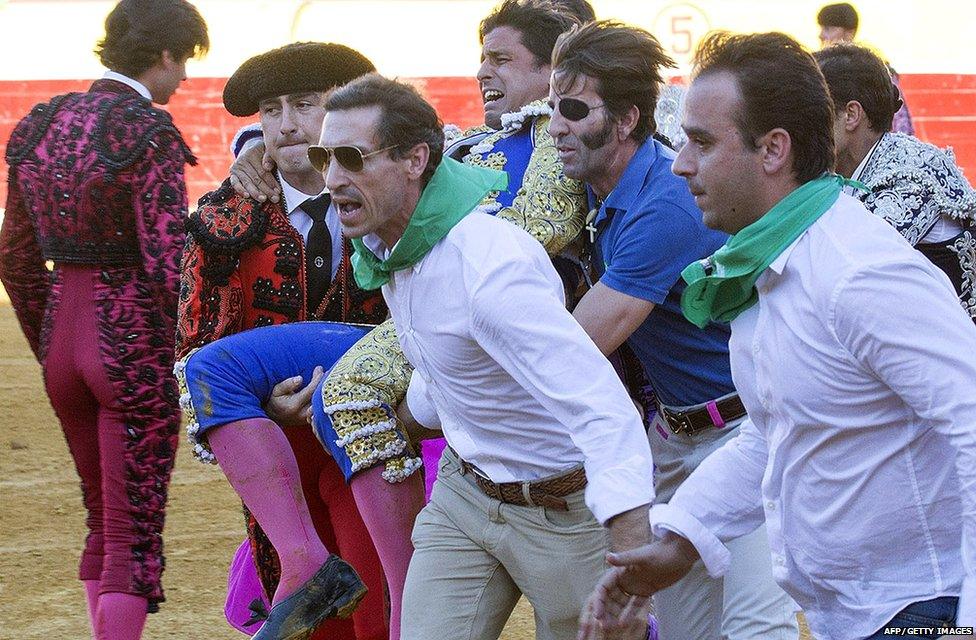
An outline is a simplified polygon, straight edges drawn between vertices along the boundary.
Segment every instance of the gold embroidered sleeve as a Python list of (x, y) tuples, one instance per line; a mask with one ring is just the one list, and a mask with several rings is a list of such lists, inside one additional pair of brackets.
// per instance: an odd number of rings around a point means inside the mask
[(374, 466), (381, 462), (385, 463), (384, 478), (390, 482), (399, 482), (421, 467), (421, 461), (413, 452), (396, 417), (396, 408), (405, 396), (412, 370), (400, 348), (392, 319), (389, 319), (360, 339), (334, 366), (322, 387), (323, 404), (332, 421), (339, 440), (335, 443), (344, 449), (352, 464), (352, 473)]
[(566, 178), (552, 137), (548, 132), (549, 117), (541, 116), (534, 121), (535, 145), (525, 172), (522, 185), (511, 206), (501, 209), (497, 215), (524, 229), (539, 241), (550, 255), (557, 255), (578, 236), (584, 225), (587, 211), (587, 197), (583, 182)]

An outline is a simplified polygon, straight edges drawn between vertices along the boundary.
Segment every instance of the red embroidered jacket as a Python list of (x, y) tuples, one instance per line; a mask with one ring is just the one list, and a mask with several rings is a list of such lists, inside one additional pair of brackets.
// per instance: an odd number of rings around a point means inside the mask
[(217, 190), (206, 195), (200, 200), (198, 209), (187, 220), (188, 241), (183, 256), (177, 336), (177, 358), (218, 338), (256, 327), (312, 319), (369, 324), (378, 324), (386, 318), (387, 308), (379, 291), (364, 292), (355, 284), (349, 259), (353, 250), (348, 239), (344, 240), (342, 262), (330, 289), (313, 318), (307, 318), (304, 244), (301, 235), (291, 225), (281, 203), (263, 203), (238, 195), (226, 180)]

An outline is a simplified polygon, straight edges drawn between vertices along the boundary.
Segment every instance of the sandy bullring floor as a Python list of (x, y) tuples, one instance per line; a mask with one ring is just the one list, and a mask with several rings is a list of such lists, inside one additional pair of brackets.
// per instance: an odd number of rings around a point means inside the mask
[[(0, 300), (0, 640), (83, 640), (89, 637), (82, 589), (76, 578), (77, 559), (84, 533), (79, 484), (60, 431), (42, 387), (39, 368), (20, 332), (11, 308)], [(190, 458), (188, 447), (181, 447), (172, 482), (165, 535), (167, 568), (164, 579), (167, 599), (159, 613), (149, 616), (144, 640), (181, 639), (233, 640), (246, 637), (227, 626), (222, 617), (227, 567), (232, 553), (244, 536), (239, 502), (216, 467), (199, 464)], [(509, 640), (531, 639), (533, 628), (531, 610), (522, 604), (502, 638)]]
[[(13, 313), (0, 290), (0, 640), (83, 640), (89, 637), (82, 588), (75, 575), (84, 532), (79, 484), (60, 430), (41, 385), (40, 370), (20, 332)], [(172, 481), (165, 534), (167, 568), (164, 579), (167, 599), (159, 613), (149, 616), (144, 640), (182, 639), (233, 640), (246, 637), (227, 626), (222, 616), (227, 566), (233, 552), (244, 536), (239, 502), (217, 468), (193, 461), (187, 447), (181, 447)], [(503, 634), (502, 640), (530, 640), (534, 631), (531, 609), (523, 600)]]

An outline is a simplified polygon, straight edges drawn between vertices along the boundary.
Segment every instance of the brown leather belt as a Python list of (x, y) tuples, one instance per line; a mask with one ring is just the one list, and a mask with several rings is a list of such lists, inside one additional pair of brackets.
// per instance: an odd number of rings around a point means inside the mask
[(471, 473), (478, 487), (488, 496), (501, 502), (521, 506), (541, 506), (563, 511), (569, 510), (565, 497), (586, 487), (587, 481), (584, 468), (580, 467), (562, 475), (530, 482), (517, 482), (495, 483), (488, 478), (476, 467), (458, 457), (462, 474)]
[(705, 403), (699, 407), (679, 412), (658, 403), (658, 411), (671, 430), (676, 434), (690, 435), (713, 428), (722, 429), (730, 422), (746, 416), (746, 411), (738, 394), (733, 394), (723, 398)]

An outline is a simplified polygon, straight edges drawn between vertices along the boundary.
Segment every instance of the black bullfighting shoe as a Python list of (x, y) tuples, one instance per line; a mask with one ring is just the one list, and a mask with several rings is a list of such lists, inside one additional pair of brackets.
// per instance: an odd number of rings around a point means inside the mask
[(355, 609), (368, 590), (356, 572), (351, 566), (336, 555), (331, 555), (314, 576), (294, 593), (272, 607), (267, 620), (252, 640), (306, 640), (319, 625), (328, 618), (347, 618)]

